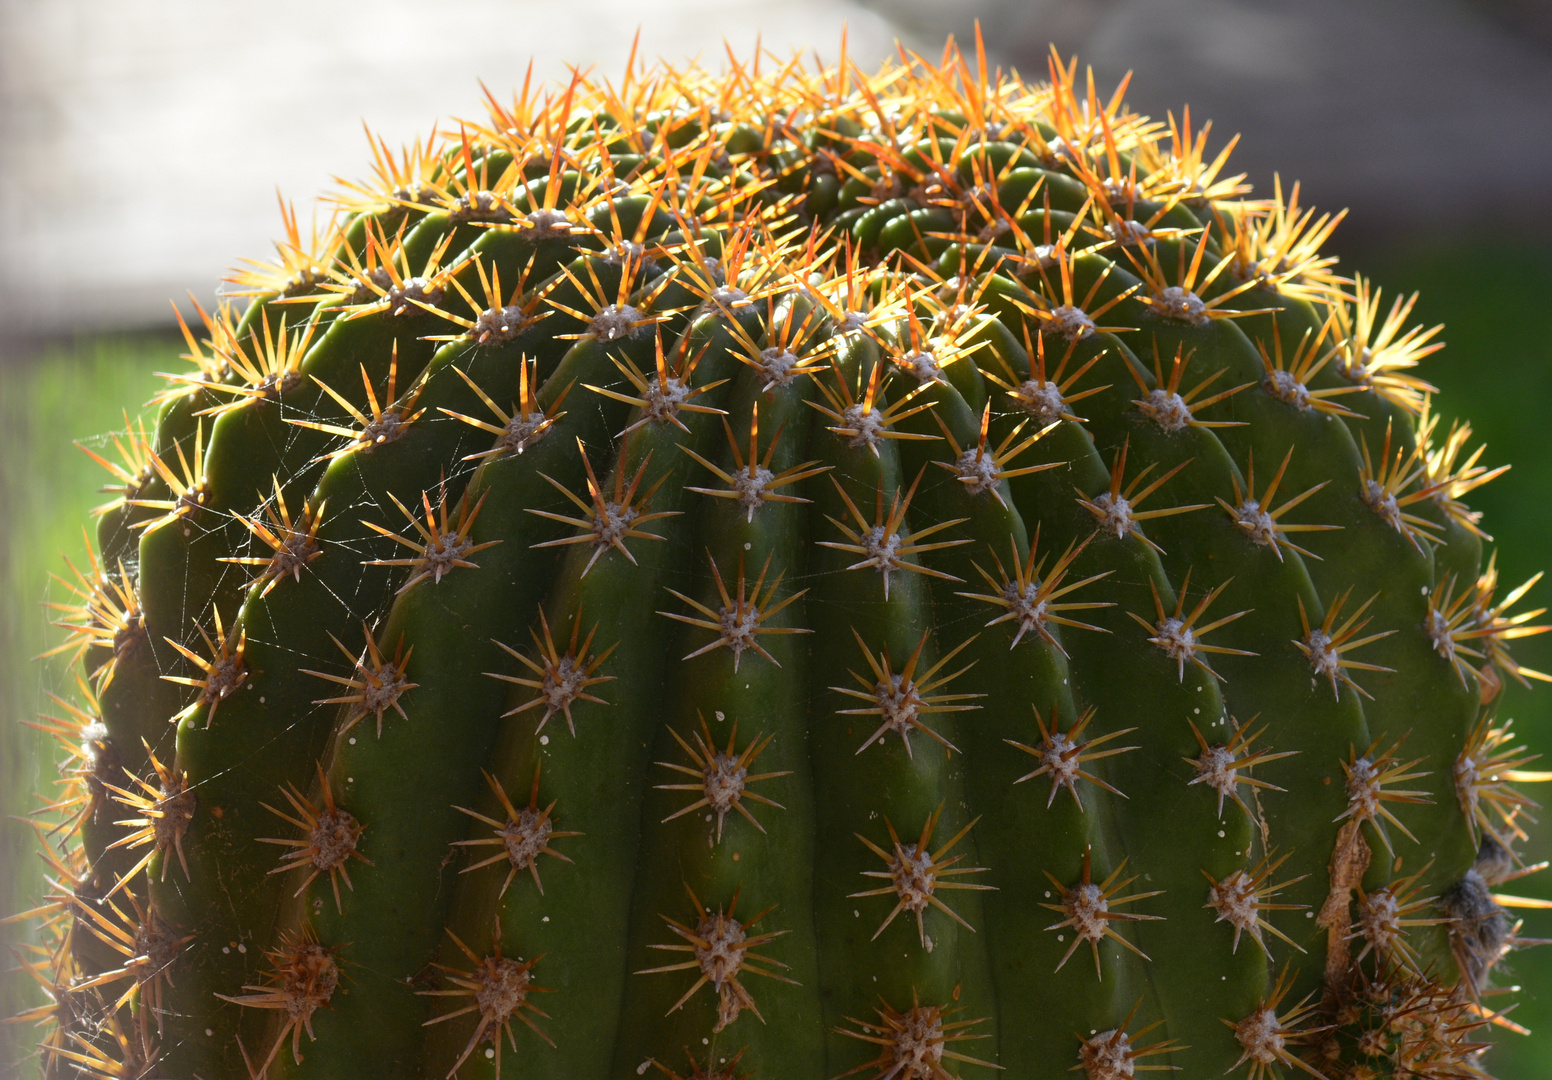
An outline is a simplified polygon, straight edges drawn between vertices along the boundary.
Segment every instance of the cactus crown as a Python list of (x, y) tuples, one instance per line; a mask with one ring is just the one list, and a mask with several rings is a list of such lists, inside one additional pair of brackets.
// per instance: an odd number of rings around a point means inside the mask
[(114, 500), (99, 509), (98, 548), (61, 620), (85, 668), (77, 699), (46, 724), (68, 753), (36, 958), (50, 1076), (484, 1076), (766, 1078), (1126, 1077), (1157, 1068), (1259, 1077), (1479, 1076), (1487, 1025), (1513, 1026), (1492, 994), (1493, 964), (1520, 939), (1497, 886), (1529, 871), (1514, 852), (1533, 804), (1515, 785), (1542, 779), (1493, 710), (1503, 678), (1546, 679), (1510, 658), (1512, 640), (1542, 630), (1481, 564), (1482, 525), (1464, 498), (1493, 476), (1459, 424), (1442, 440), (1417, 363), (1440, 345), (1320, 250), (1339, 218), (1300, 206), (1297, 187), (1257, 201), (1189, 117), (1147, 120), (1053, 53), (1046, 83), (1010, 78), (950, 46), (937, 64), (909, 54), (876, 74), (762, 56), (718, 74), (670, 66), (489, 99), (487, 116), (396, 152), (374, 140), (374, 178), (336, 193), (337, 216), (305, 235), (291, 209), (275, 261), (247, 263), (188, 348), (193, 363), (118, 440)]

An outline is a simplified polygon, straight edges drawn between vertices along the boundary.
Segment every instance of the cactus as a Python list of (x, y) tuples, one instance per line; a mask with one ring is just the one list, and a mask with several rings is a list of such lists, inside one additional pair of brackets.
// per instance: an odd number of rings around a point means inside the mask
[(1542, 779), (1493, 709), (1504, 679), (1547, 679), (1510, 658), (1511, 641), (1544, 629), (1499, 588), (1468, 493), (1493, 478), (1464, 424), (1443, 432), (1417, 364), (1441, 345), (1320, 248), (1340, 219), (1301, 206), (1297, 187), (1258, 201), (1188, 116), (1149, 122), (1053, 53), (1047, 83), (1024, 83), (950, 47), (938, 64), (910, 55), (877, 74), (762, 58), (720, 74), (664, 67), (489, 100), (488, 116), (396, 153), (375, 142), (375, 177), (338, 193), (336, 218), (307, 235), (289, 209), (278, 261), (236, 271), (232, 296), (186, 335), (194, 365), (116, 439), (114, 499), (99, 509), (95, 552), (59, 617), (83, 673), (47, 727), (68, 753), (42, 836), (53, 887), (36, 909), (43, 1063), (48, 1077), (876, 1078), (1217, 1076), (1480, 1077), (1489, 1027), (1511, 1027), (1492, 968), (1520, 940), (1500, 885), (1533, 870), (1515, 853), (1534, 803), (1514, 785)]

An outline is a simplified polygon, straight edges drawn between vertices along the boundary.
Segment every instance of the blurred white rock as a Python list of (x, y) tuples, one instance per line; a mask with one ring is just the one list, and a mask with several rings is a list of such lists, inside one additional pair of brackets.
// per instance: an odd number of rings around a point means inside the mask
[(1552, 227), (1552, 0), (955, 0), (861, 0), (897, 24), (908, 41), (926, 50), (937, 49), (948, 33), (970, 41), (979, 18), (989, 50), (1030, 79), (1045, 78), (1050, 43), (1093, 68), (1100, 91), (1108, 93), (1129, 70), (1134, 73), (1127, 100), (1136, 110), (1161, 119), (1189, 103), (1194, 124), (1212, 119), (1214, 149), (1238, 132), (1233, 171), (1246, 171), (1258, 191), (1269, 191), (1274, 172), (1302, 182), (1303, 201), (1328, 209), (1351, 208), (1337, 242), (1400, 244), (1482, 233), (1547, 240)]
[(480, 114), (481, 80), (503, 99), (533, 63), (536, 79), (565, 80), (571, 62), (609, 76), (622, 71), (639, 25), (642, 55), (719, 67), (726, 46), (742, 59), (752, 55), (757, 40), (779, 56), (814, 48), (833, 61), (846, 25), (851, 55), (869, 69), (893, 51), (893, 32), (879, 15), (838, 0), (567, 0), (563, 3), (532, 0), (267, 0), (263, 4), (210, 0), (0, 0), (0, 335), (34, 337), (83, 330), (165, 324), (171, 300), (191, 289), (208, 303), (222, 274), (239, 256), (266, 257), (281, 228), (275, 191), (295, 201), (305, 229), (313, 198), (340, 177), (363, 177), (370, 159), (362, 122), (394, 145), (426, 133), (439, 118)]

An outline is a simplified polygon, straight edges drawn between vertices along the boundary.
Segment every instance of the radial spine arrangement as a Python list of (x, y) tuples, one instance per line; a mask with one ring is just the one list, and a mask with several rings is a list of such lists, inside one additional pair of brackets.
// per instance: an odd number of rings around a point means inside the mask
[(1494, 477), (1463, 422), (1444, 429), (1416, 365), (1440, 345), (1409, 311), (1320, 252), (1339, 219), (1300, 206), (1297, 187), (1257, 200), (1188, 114), (1152, 122), (1054, 55), (1044, 83), (1006, 77), (950, 47), (938, 63), (911, 56), (875, 75), (765, 56), (719, 73), (663, 66), (488, 100), (488, 114), (398, 151), (374, 142), (374, 177), (336, 192), (334, 219), (306, 231), (288, 209), (278, 260), (235, 271), (229, 299), (186, 334), (193, 364), (99, 455), (117, 485), (59, 618), (82, 675), (45, 726), (64, 748), (63, 791), (39, 820), (51, 891), (32, 912), (48, 1077), (433, 1077), (938, 1080), (992, 1076), (1118, 1080), (1161, 1066), (1188, 1076), (1482, 1077), (1488, 1026), (1511, 1027), (1492, 967), (1521, 940), (1501, 885), (1532, 870), (1516, 853), (1533, 803), (1515, 785), (1545, 779), (1494, 712), (1505, 679), (1545, 679), (1509, 657), (1512, 640), (1544, 630), (1501, 589), (1468, 493)]

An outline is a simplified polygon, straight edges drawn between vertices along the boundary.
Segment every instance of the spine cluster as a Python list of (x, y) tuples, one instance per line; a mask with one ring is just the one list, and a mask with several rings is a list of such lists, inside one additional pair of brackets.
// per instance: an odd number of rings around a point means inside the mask
[(1122, 1078), (1165, 1067), (1193, 1076), (1482, 1077), (1488, 1026), (1512, 1028), (1492, 967), (1521, 940), (1503, 884), (1520, 877), (1534, 763), (1493, 711), (1505, 679), (1548, 679), (1511, 658), (1512, 641), (1547, 629), (1500, 588), (1469, 493), (1495, 476), (1463, 423), (1444, 433), (1417, 365), (1440, 344), (1320, 249), (1339, 219), (1300, 206), (1297, 188), (1258, 200), (1189, 118), (1149, 121), (1053, 55), (1045, 83), (1006, 76), (950, 47), (936, 64), (910, 54), (876, 74), (763, 55), (720, 74), (664, 67), (489, 100), (488, 115), (396, 152), (374, 141), (374, 177), (335, 194), (336, 215), (305, 233), (289, 208), (278, 259), (234, 272), (232, 296), (186, 335), (193, 364), (99, 456), (116, 485), (59, 621), (83, 674), (45, 727), (63, 748), (62, 790), (37, 818), (51, 892), (32, 912), (44, 1066), (49, 1077), (617, 1077), (935, 1080), (973, 1076)]

